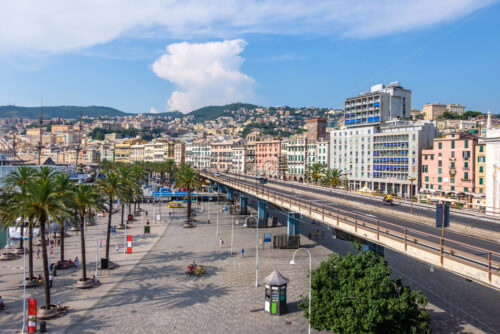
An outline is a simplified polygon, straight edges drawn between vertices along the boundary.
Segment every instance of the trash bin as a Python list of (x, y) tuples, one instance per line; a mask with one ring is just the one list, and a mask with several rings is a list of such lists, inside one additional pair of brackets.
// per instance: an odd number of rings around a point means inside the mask
[(150, 234), (150, 226), (144, 226), (144, 234)]
[(108, 269), (108, 259), (106, 258), (101, 258), (101, 269)]
[(46, 321), (43, 321), (43, 319), (40, 323), (40, 333), (46, 333)]

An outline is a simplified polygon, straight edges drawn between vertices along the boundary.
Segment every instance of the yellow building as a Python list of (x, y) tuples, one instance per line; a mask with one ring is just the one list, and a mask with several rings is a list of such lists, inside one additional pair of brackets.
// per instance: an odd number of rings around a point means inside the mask
[(444, 112), (448, 111), (447, 106), (442, 104), (437, 103), (433, 103), (431, 104), (427, 104), (423, 106), (423, 108), (422, 112), (424, 116), (424, 120), (438, 120), (440, 116), (444, 114)]
[(475, 164), (475, 193), (485, 194), (486, 166), (486, 148), (485, 144), (478, 144), (475, 148), (476, 163)]
[(70, 130), (70, 126), (65, 124), (57, 124), (59, 125), (53, 124), (51, 130), (54, 134), (54, 132), (66, 132)]

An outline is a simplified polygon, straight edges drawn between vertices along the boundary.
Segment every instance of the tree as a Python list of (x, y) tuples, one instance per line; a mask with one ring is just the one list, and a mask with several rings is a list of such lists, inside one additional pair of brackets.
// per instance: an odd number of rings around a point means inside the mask
[[(321, 263), (319, 268), (315, 269), (312, 274), (311, 327), (318, 330), (329, 330), (336, 333), (430, 333), (428, 311), (423, 308), (427, 303), (426, 299), (419, 291), (412, 291), (409, 287), (403, 286), (401, 279), (394, 280), (390, 278), (391, 271), (385, 259), (370, 251), (366, 252), (362, 251), (356, 255), (350, 253), (346, 256), (335, 254), (330, 255), (329, 259)], [(305, 312), (305, 316), (309, 318), (308, 309), (308, 298), (299, 305)]]
[(198, 173), (192, 168), (187, 165), (183, 165), (176, 171), (176, 181), (178, 186), (182, 188), (186, 188), (187, 194), (187, 219), (185, 227), (192, 227), (191, 220), (192, 203), (191, 198), (191, 192), (197, 188), (201, 187), (201, 181)]
[(100, 190), (106, 197), (108, 204), (108, 219), (106, 241), (106, 259), (109, 259), (110, 237), (111, 229), (111, 225), (113, 210), (113, 201), (118, 198), (121, 194), (122, 188), (122, 181), (115, 171), (109, 171), (105, 173), (104, 178), (100, 180), (98, 186)]
[[(55, 185), (55, 189), (59, 197), (64, 201), (66, 206), (70, 207), (73, 203), (72, 200), (74, 187), (70, 180), (69, 175), (62, 173), (56, 174), (54, 179)], [(60, 248), (60, 259), (61, 263), (65, 263), (64, 253), (65, 247), (64, 239), (65, 231), (64, 233), (65, 220), (60, 218), (59, 216), (54, 217), (54, 220), (59, 224), (60, 232), (60, 241), (61, 239)], [(75, 216), (71, 218), (74, 220)]]
[(318, 181), (323, 175), (325, 168), (323, 164), (319, 163), (315, 163), (309, 166), (308, 167), (308, 174), (312, 179), (316, 184)]
[(130, 203), (132, 199), (132, 195), (134, 184), (132, 177), (132, 169), (130, 165), (118, 165), (118, 173), (120, 180), (120, 187), (118, 197), (120, 199), (121, 211), (121, 226), (124, 227), (124, 221), (125, 203), (130, 207)]
[(14, 193), (9, 203), (12, 209), (12, 213), (17, 217), (27, 217), (39, 222), (42, 250), (43, 269), (45, 282), (45, 305), (41, 307), (47, 309), (51, 308), (50, 301), (49, 273), (46, 232), (46, 225), (50, 217), (54, 217), (59, 216), (63, 219), (69, 217), (70, 214), (61, 198), (57, 195), (55, 183), (51, 179), (37, 178), (27, 184), (25, 190), (25, 194), (19, 193)]
[(103, 202), (101, 197), (98, 191), (93, 187), (89, 185), (84, 184), (79, 186), (75, 192), (73, 197), (74, 205), (78, 212), (80, 224), (81, 261), (82, 267), (82, 276), (81, 281), (85, 282), (87, 280), (86, 271), (86, 262), (85, 239), (85, 217), (88, 212), (93, 209), (96, 210), (103, 210), (104, 208)]
[(324, 174), (322, 181), (323, 183), (328, 185), (332, 187), (337, 187), (340, 185), (342, 177), (343, 172), (339, 169), (327, 169)]

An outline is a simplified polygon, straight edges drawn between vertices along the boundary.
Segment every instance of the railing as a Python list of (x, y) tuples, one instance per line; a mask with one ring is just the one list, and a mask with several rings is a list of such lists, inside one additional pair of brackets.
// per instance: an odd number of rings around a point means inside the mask
[[(500, 289), (500, 262), (492, 258), (500, 258), (500, 253), (479, 247), (473, 246), (451, 239), (438, 236), (410, 228), (403, 228), (396, 224), (388, 222), (361, 214), (355, 214), (335, 209), (327, 204), (319, 204), (314, 201), (303, 202), (305, 200), (294, 195), (288, 195), (262, 187), (220, 177), (216, 177), (206, 174), (206, 176), (239, 190), (289, 209), (316, 219), (322, 219), (323, 222), (365, 239), (370, 239), (387, 247), (387, 241), (391, 240), (402, 244), (400, 249), (391, 248), (411, 256), (416, 257), (408, 253), (408, 247), (410, 246), (439, 256), (441, 266), (444, 266), (444, 260), (453, 260), (467, 266), (485, 273), (486, 279), (468, 276), (473, 279)], [(447, 269), (457, 272), (456, 268)], [(419, 259), (427, 262), (431, 262), (424, 259)]]

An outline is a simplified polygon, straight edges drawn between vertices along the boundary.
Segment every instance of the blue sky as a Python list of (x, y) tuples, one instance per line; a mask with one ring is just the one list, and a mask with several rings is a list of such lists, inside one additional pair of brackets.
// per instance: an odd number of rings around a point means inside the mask
[[(228, 9), (223, 11), (217, 1), (207, 1), (215, 5), (206, 8), (196, 1), (183, 1), (192, 4), (165, 22), (160, 12), (170, 13), (173, 9), (155, 0), (148, 0), (154, 11), (141, 12), (131, 5), (123, 9), (122, 18), (118, 21), (112, 7), (95, 9), (91, 3), (84, 9), (59, 4), (48, 13), (36, 12), (37, 8), (2, 8), (0, 21), (21, 15), (36, 22), (22, 27), (13, 34), (0, 34), (0, 103), (27, 106), (49, 105), (105, 105), (129, 112), (148, 112), (152, 107), (158, 111), (177, 109), (186, 112), (201, 106), (234, 102), (248, 102), (268, 106), (280, 105), (343, 108), (344, 99), (369, 89), (370, 85), (398, 80), (413, 92), (412, 107), (419, 108), (427, 102), (461, 103), (471, 110), (500, 112), (499, 84), (500, 70), (499, 56), (500, 4), (496, 1), (442, 0), (414, 2), (396, 1), (398, 7), (379, 8), (364, 0), (359, 0), (355, 10), (349, 6), (350, 2), (337, 0), (312, 2), (290, 0), (291, 6), (283, 9), (281, 1), (276, 1), (276, 7), (257, 0), (249, 1), (250, 5), (224, 0)], [(49, 15), (59, 8), (61, 18), (38, 20), (38, 16)], [(80, 14), (94, 10), (102, 14), (96, 16)]]

